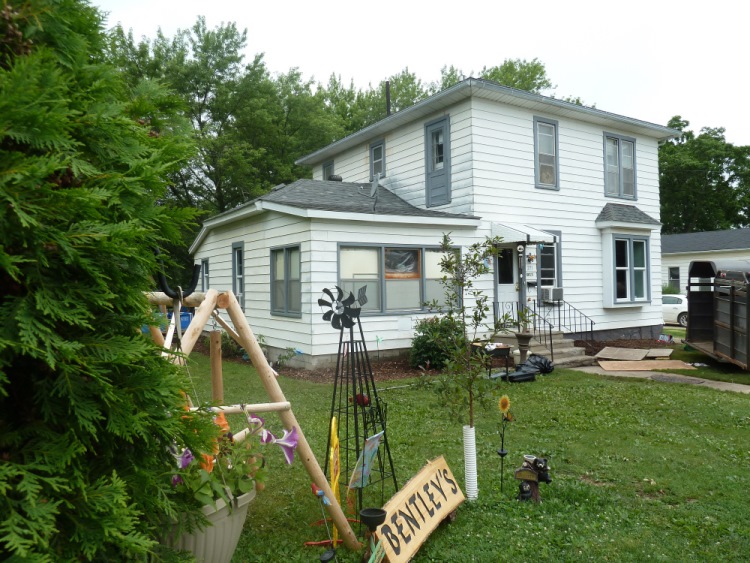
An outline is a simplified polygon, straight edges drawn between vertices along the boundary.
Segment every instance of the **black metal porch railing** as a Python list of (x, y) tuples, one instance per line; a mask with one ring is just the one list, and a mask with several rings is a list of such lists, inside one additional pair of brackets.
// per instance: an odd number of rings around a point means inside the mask
[(554, 346), (552, 338), (552, 333), (554, 326), (547, 320), (538, 314), (532, 307), (520, 308), (518, 302), (494, 302), (493, 307), (496, 324), (499, 320), (507, 329), (519, 332), (526, 331), (532, 332), (535, 340), (544, 346), (550, 353), (550, 357), (554, 362)]
[(573, 306), (562, 299), (551, 303), (541, 303), (533, 299), (524, 309), (526, 312), (519, 315), (519, 304), (515, 302), (493, 302), (496, 321), (505, 318), (509, 329), (519, 329), (524, 316), (528, 318), (528, 328), (534, 332), (535, 339), (553, 353), (552, 336), (553, 331), (576, 336), (578, 339), (593, 341), (595, 321)]
[(594, 340), (594, 329), (595, 321), (573, 306), (563, 300), (559, 300), (549, 303), (540, 303), (534, 300), (530, 305), (534, 312), (549, 322), (558, 330), (566, 334), (578, 335), (578, 339), (592, 341)]

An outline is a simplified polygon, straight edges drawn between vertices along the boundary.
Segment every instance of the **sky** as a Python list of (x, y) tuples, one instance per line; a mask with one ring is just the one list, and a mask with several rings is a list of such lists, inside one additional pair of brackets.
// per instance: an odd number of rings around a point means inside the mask
[(455, 66), (467, 76), (478, 76), (482, 68), (501, 64), (506, 59), (540, 59), (555, 88), (541, 93), (558, 97), (575, 96), (598, 109), (662, 125), (677, 114), (691, 123), (687, 128), (697, 133), (704, 127), (725, 127), (726, 140), (736, 145), (750, 145), (750, 112), (748, 108), (748, 24), (750, 3), (743, 0), (631, 0), (627, 2), (536, 0), (531, 1), (475, 0), (418, 2), (411, 0), (366, 2), (347, 0), (89, 0), (108, 15), (107, 28), (120, 24), (137, 38), (154, 38), (159, 28), (170, 38), (177, 29), (188, 29), (203, 15), (209, 28), (234, 21), (239, 30), (247, 29), (246, 62), (261, 52), (270, 73), (285, 73), (296, 66), (305, 78), (326, 84), (332, 73), (364, 90), (407, 68), (426, 84), (438, 80), (442, 66)]

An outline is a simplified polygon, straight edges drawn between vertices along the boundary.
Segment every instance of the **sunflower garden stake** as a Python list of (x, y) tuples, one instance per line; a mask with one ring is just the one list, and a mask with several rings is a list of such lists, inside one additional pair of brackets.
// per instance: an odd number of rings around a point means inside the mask
[(504, 474), (504, 460), (508, 453), (504, 445), (504, 438), (506, 427), (509, 422), (513, 421), (513, 417), (510, 411), (510, 401), (507, 395), (503, 395), (499, 401), (499, 409), (501, 413), (501, 448), (497, 452), (501, 459), (501, 493), (503, 492)]

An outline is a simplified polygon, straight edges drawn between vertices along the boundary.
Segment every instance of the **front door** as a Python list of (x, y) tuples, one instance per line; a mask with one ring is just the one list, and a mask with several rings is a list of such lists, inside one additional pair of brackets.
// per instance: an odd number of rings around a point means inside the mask
[(517, 252), (514, 246), (501, 246), (497, 259), (497, 288), (498, 316), (501, 317), (507, 313), (514, 316), (519, 300), (518, 267)]

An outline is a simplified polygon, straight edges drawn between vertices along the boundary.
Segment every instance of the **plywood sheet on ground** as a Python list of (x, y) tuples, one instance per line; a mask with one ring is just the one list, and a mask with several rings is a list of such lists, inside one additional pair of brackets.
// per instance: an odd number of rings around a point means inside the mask
[(635, 349), (612, 347), (606, 347), (594, 356), (597, 358), (605, 360), (626, 360), (635, 361), (644, 359), (648, 352), (648, 350), (642, 349)]
[(656, 349), (652, 349), (648, 350), (646, 357), (649, 358), (669, 358), (674, 350), (670, 348), (658, 348)]
[(645, 371), (671, 369), (697, 369), (686, 363), (679, 360), (641, 360), (639, 361), (599, 361), (599, 365), (605, 370), (610, 371)]

